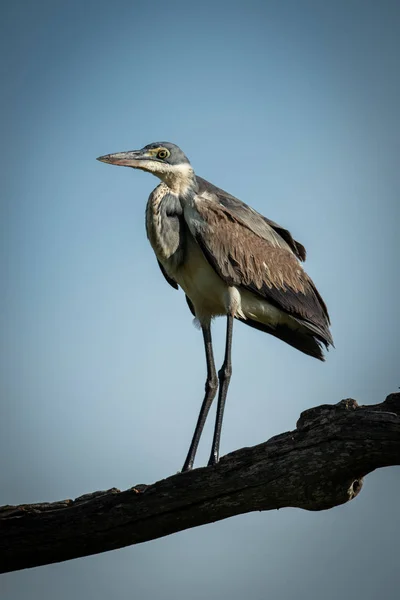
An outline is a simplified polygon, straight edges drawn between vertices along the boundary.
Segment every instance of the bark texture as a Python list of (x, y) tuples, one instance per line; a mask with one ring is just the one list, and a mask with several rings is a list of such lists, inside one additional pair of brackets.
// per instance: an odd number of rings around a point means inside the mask
[(278, 435), (255, 447), (241, 449), (223, 457), (217, 466), (200, 468), (186, 473), (180, 473), (150, 485), (137, 485), (123, 492), (115, 488), (53, 503), (28, 504), (0, 507), (0, 573), (77, 558), (147, 541), (190, 528), (252, 511), (271, 510), (290, 506), (314, 511), (328, 509), (353, 499), (361, 490), (363, 477), (377, 468), (400, 464), (400, 392), (388, 396), (382, 404), (359, 407), (354, 399), (346, 399), (335, 405), (324, 405), (302, 412), (296, 430)]

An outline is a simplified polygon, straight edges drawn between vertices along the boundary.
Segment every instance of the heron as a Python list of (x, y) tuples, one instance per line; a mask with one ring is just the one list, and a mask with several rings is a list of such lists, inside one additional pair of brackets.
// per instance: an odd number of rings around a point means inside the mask
[[(217, 410), (210, 457), (208, 467), (218, 463), (221, 432), (226, 398), (232, 372), (231, 354), (234, 319), (278, 338), (298, 350), (317, 359), (324, 360), (323, 350), (333, 344), (327, 307), (313, 282), (300, 264), (306, 260), (306, 251), (303, 245), (295, 240), (289, 231), (261, 214), (235, 197), (195, 174), (190, 161), (178, 146), (169, 142), (154, 142), (138, 150), (114, 153), (102, 156), (96, 159), (104, 163), (143, 170), (156, 176), (162, 181), (151, 193), (148, 199), (145, 216), (147, 235), (165, 279), (175, 289), (182, 288), (191, 312), (202, 330), (207, 370), (204, 396), (190, 446), (182, 471), (192, 469), (202, 432), (212, 403), (218, 391)], [(223, 364), (217, 375), (214, 358), (211, 331), (211, 321), (218, 316), (226, 316), (226, 338)]]

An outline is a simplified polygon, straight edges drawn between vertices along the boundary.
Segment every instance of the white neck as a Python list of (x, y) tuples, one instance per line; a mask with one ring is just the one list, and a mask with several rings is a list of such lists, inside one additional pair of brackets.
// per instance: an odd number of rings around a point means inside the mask
[(130, 164), (135, 168), (149, 172), (156, 176), (168, 186), (173, 193), (184, 196), (190, 189), (194, 189), (196, 186), (196, 180), (193, 169), (190, 164), (172, 165), (165, 163), (154, 163), (153, 161), (141, 160), (134, 165)]
[(190, 164), (176, 165), (171, 165), (160, 163), (155, 164), (150, 162), (147, 165), (145, 161), (141, 161), (141, 164), (139, 168), (141, 168), (150, 172), (162, 181), (176, 194), (181, 195), (185, 195), (189, 190), (195, 186), (195, 179), (194, 172)]
[(194, 176), (194, 172), (192, 168), (188, 163), (184, 165), (173, 165), (175, 166), (168, 165), (168, 168), (159, 172), (155, 173), (173, 192), (179, 195), (185, 195), (194, 184), (195, 179)]

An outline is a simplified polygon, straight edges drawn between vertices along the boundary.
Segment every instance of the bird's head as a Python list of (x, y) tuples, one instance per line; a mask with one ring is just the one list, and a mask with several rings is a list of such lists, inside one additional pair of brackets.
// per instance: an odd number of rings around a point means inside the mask
[(167, 142), (157, 142), (149, 144), (140, 150), (128, 151), (105, 155), (97, 158), (100, 162), (121, 166), (125, 166), (146, 171), (151, 173), (163, 181), (174, 191), (180, 193), (184, 192), (194, 181), (194, 175), (193, 170), (188, 159), (179, 147), (174, 144)]

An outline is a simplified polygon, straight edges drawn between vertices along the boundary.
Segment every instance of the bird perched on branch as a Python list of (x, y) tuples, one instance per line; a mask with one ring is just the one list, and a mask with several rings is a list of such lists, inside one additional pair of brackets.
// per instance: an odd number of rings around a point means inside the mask
[[(207, 376), (204, 398), (183, 471), (192, 469), (200, 438), (209, 410), (219, 386), (217, 412), (209, 466), (218, 462), (221, 430), (225, 402), (232, 371), (231, 354), (233, 319), (270, 334), (311, 356), (323, 360), (322, 344), (327, 348), (333, 343), (329, 328), (330, 323), (327, 308), (310, 277), (304, 271), (300, 263), (306, 256), (305, 248), (293, 238), (289, 231), (263, 216), (233, 196), (196, 175), (188, 159), (178, 146), (167, 142), (156, 142), (137, 150), (105, 155), (98, 158), (101, 162), (144, 170), (158, 177), (162, 181), (149, 196), (146, 211), (146, 223), (147, 235), (157, 258), (161, 270), (168, 283), (176, 289), (180, 286), (185, 293), (189, 308), (202, 328), (207, 365)], [(226, 342), (224, 362), (217, 376), (214, 362), (211, 333), (211, 320), (218, 316), (227, 316)]]

